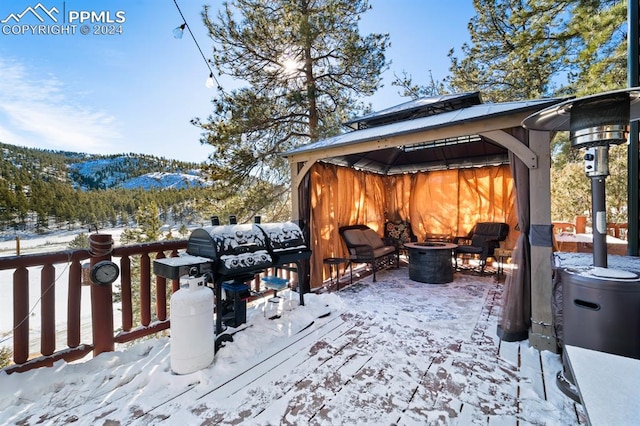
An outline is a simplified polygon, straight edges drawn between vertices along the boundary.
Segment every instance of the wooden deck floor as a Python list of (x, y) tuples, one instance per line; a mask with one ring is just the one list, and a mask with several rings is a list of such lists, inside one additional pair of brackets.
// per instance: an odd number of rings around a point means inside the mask
[[(36, 419), (26, 405), (23, 412), (12, 417), (19, 424), (157, 425), (385, 425), (586, 425), (584, 409), (561, 393), (554, 382), (560, 364), (558, 355), (531, 349), (527, 342), (503, 343), (495, 335), (503, 286), (490, 277), (477, 277), (456, 273), (454, 282), (446, 285), (427, 285), (409, 280), (406, 268), (380, 271), (377, 284), (367, 277), (337, 292), (329, 315), (311, 316), (311, 321), (294, 325), (286, 319), (304, 312), (297, 308), (272, 321), (262, 314), (254, 318), (257, 323), (238, 334), (235, 342), (222, 349), (211, 367), (186, 376), (171, 375), (167, 349), (141, 355), (140, 361), (112, 371), (100, 386), (85, 386), (65, 395), (63, 402), (53, 393), (49, 402), (51, 412)], [(233, 345), (242, 345), (243, 339), (259, 339), (253, 332), (263, 326), (289, 328), (289, 332), (263, 346), (259, 352), (240, 368), (233, 366)]]
[[(379, 321), (380, 315), (357, 310), (327, 317), (287, 339), (264, 354), (253, 366), (206, 389), (201, 386), (186, 387), (183, 392), (168, 394), (162, 405), (132, 413), (131, 423), (143, 425), (159, 423), (181, 424), (187, 417), (200, 424), (300, 424), (323, 425), (356, 424), (395, 425), (454, 424), (525, 425), (531, 424), (558, 425), (587, 424), (583, 408), (560, 393), (555, 383), (558, 364), (557, 356), (546, 352), (540, 353), (528, 346), (528, 342), (512, 343), (501, 342), (494, 334), (499, 316), (502, 285), (484, 277), (481, 283), (461, 281), (470, 299), (482, 304), (478, 311), (469, 315), (473, 322), (444, 325), (460, 332), (452, 340), (450, 331), (440, 333), (422, 325), (438, 325), (455, 319), (445, 305), (435, 310), (436, 316), (418, 319), (419, 313), (403, 293), (409, 285), (413, 290), (432, 292), (436, 290), (406, 280), (391, 278), (388, 271), (375, 285), (367, 279), (340, 292), (341, 297), (356, 306), (360, 298), (381, 297), (379, 309), (388, 317), (388, 321)], [(438, 294), (426, 296), (435, 299), (445, 294), (448, 286), (438, 287)], [(97, 420), (108, 413), (95, 413)]]

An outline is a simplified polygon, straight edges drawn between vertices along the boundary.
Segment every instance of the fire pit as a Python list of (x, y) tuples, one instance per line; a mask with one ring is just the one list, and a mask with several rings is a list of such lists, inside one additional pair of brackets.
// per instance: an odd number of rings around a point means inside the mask
[(404, 246), (408, 249), (409, 257), (409, 275), (410, 279), (415, 281), (433, 284), (440, 284), (453, 282), (452, 251), (458, 246), (454, 244), (441, 242), (424, 242), (422, 243), (405, 243)]

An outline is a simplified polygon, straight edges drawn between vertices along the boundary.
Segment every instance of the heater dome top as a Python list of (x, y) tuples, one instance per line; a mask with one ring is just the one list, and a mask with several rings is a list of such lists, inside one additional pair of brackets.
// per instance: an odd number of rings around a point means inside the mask
[(544, 109), (525, 118), (522, 122), (523, 126), (531, 130), (562, 131), (567, 131), (572, 130), (571, 121), (571, 115), (575, 105), (596, 104), (603, 102), (609, 99), (614, 99), (622, 97), (626, 94), (629, 101), (629, 121), (640, 120), (640, 87), (630, 88), (607, 92), (568, 100)]

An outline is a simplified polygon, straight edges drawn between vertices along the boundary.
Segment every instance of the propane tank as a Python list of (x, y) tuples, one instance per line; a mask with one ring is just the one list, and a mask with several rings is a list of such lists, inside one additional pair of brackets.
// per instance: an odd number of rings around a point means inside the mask
[(213, 291), (205, 285), (198, 285), (205, 279), (202, 277), (181, 278), (181, 284), (188, 283), (187, 287), (182, 287), (172, 295), (170, 305), (171, 336), (170, 341), (170, 359), (172, 371), (177, 374), (189, 374), (209, 366), (213, 360), (215, 345), (213, 309)]

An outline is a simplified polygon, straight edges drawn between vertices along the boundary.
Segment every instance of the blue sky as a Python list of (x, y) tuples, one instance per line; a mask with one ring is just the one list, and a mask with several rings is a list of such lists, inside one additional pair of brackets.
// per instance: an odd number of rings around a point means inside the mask
[[(199, 144), (200, 130), (188, 122), (195, 117), (206, 118), (212, 109), (211, 102), (217, 90), (204, 87), (209, 72), (195, 45), (186, 32), (181, 40), (173, 39), (172, 32), (182, 21), (172, 0), (111, 0), (107, 1), (55, 0), (1, 0), (0, 8), (0, 26), (0, 142), (37, 148), (85, 152), (97, 154), (140, 153), (187, 161), (202, 162), (211, 152), (211, 147)], [(378, 110), (406, 101), (397, 94), (399, 89), (390, 85), (394, 73), (409, 72), (416, 82), (426, 83), (429, 69), (437, 80), (447, 76), (449, 63), (447, 53), (453, 46), (457, 51), (468, 38), (467, 24), (474, 12), (471, 0), (369, 0), (373, 8), (362, 17), (361, 33), (389, 32), (392, 45), (386, 54), (392, 63), (384, 78), (385, 87), (368, 100)], [(200, 17), (204, 0), (177, 0), (205, 55), (211, 52), (212, 45)], [(32, 28), (39, 24), (50, 32), (63, 27), (76, 33), (45, 35)], [(30, 6), (37, 9), (43, 23), (30, 12), (19, 17)], [(92, 34), (102, 30), (121, 30), (121, 34)], [(228, 90), (234, 83), (223, 78), (220, 83)], [(88, 25), (89, 34), (81, 34), (83, 24)], [(222, 3), (217, 0), (206, 2), (214, 7)], [(56, 22), (46, 15), (46, 11), (56, 18)]]

